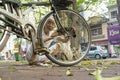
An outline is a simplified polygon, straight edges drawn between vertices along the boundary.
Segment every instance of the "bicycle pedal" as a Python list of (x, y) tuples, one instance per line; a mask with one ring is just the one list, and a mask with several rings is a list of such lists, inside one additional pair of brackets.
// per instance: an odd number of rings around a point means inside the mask
[(49, 53), (51, 51), (47, 48), (37, 48), (39, 49), (35, 49), (35, 53), (37, 54), (45, 52), (43, 53)]

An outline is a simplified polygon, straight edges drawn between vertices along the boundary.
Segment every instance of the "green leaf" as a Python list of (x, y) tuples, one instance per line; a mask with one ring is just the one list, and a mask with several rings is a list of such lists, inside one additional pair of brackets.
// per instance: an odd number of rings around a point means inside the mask
[(91, 65), (90, 61), (84, 61), (86, 62), (82, 62), (81, 65), (84, 66), (90, 66)]
[(83, 0), (77, 0), (77, 3), (83, 3), (85, 1)]
[(97, 2), (99, 0), (92, 0), (92, 2)]

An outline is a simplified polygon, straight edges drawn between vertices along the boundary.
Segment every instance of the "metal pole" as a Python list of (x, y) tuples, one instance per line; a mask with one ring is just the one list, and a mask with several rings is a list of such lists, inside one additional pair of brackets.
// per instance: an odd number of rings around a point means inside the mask
[[(117, 0), (118, 12), (118, 16), (117, 17), (119, 25), (120, 25), (120, 0)], [(119, 35), (120, 33), (120, 27), (119, 29)], [(119, 40), (120, 42), (120, 34), (119, 36)], [(120, 47), (120, 43), (119, 42), (119, 47)]]
[(117, 17), (119, 25), (120, 23), (120, 0), (117, 0), (118, 12), (118, 16)]

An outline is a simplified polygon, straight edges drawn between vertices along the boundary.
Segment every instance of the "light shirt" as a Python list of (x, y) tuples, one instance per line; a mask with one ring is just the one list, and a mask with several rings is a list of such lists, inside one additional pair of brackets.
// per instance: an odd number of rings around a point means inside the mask
[[(42, 34), (42, 36), (43, 40), (47, 38), (51, 38), (51, 34), (52, 35), (54, 31), (50, 31), (49, 35), (46, 35), (44, 31)], [(50, 45), (54, 40), (55, 39), (50, 39), (52, 40), (49, 40), (44, 43), (44, 47), (47, 47), (47, 49)]]

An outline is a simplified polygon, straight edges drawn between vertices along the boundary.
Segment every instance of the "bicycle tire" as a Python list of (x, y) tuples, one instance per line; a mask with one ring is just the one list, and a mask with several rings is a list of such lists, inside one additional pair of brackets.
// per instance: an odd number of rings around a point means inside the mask
[[(58, 10), (58, 13), (60, 14), (63, 14), (63, 16), (61, 15), (61, 16), (59, 15), (60, 19), (61, 24), (62, 22), (62, 27), (63, 26), (70, 27), (71, 25), (73, 29), (74, 27), (74, 29), (76, 36), (75, 38), (71, 37), (70, 38), (69, 43), (70, 41), (70, 44), (66, 49), (70, 47), (70, 51), (69, 49), (67, 53), (66, 51), (66, 54), (63, 48), (62, 52), (63, 50), (62, 54), (60, 51), (58, 56), (57, 54), (57, 57), (51, 55), (51, 53), (47, 54), (47, 53), (45, 54), (48, 58), (49, 59), (53, 62), (61, 66), (71, 66), (77, 64), (82, 60), (83, 60), (87, 53), (88, 53), (90, 46), (91, 42), (91, 38), (89, 26), (88, 25), (84, 18), (79, 14), (76, 12), (72, 10), (68, 10), (68, 9), (66, 10)], [(38, 27), (38, 29), (37, 33), (38, 39), (40, 46), (45, 47), (44, 42), (42, 37), (43, 37), (42, 33), (44, 28), (44, 26), (46, 22), (49, 18), (53, 17), (53, 14), (55, 13), (51, 12), (47, 14), (41, 21)], [(65, 57), (63, 55), (64, 53), (64, 55), (68, 54), (68, 53), (69, 52), (71, 52), (70, 55), (74, 54), (73, 55), (71, 60), (70, 58), (69, 60), (70, 56), (69, 58), (69, 54), (68, 56), (68, 59), (61, 59), (62, 58), (61, 56)], [(65, 25), (63, 25), (62, 20), (63, 22), (66, 18), (67, 20), (67, 26), (66, 26), (66, 22)], [(74, 58), (77, 57), (77, 59), (73, 59), (73, 56)], [(74, 53), (73, 53), (73, 49), (74, 49)], [(66, 45), (68, 44), (66, 43), (65, 43)], [(81, 31), (81, 35), (80, 33)]]

